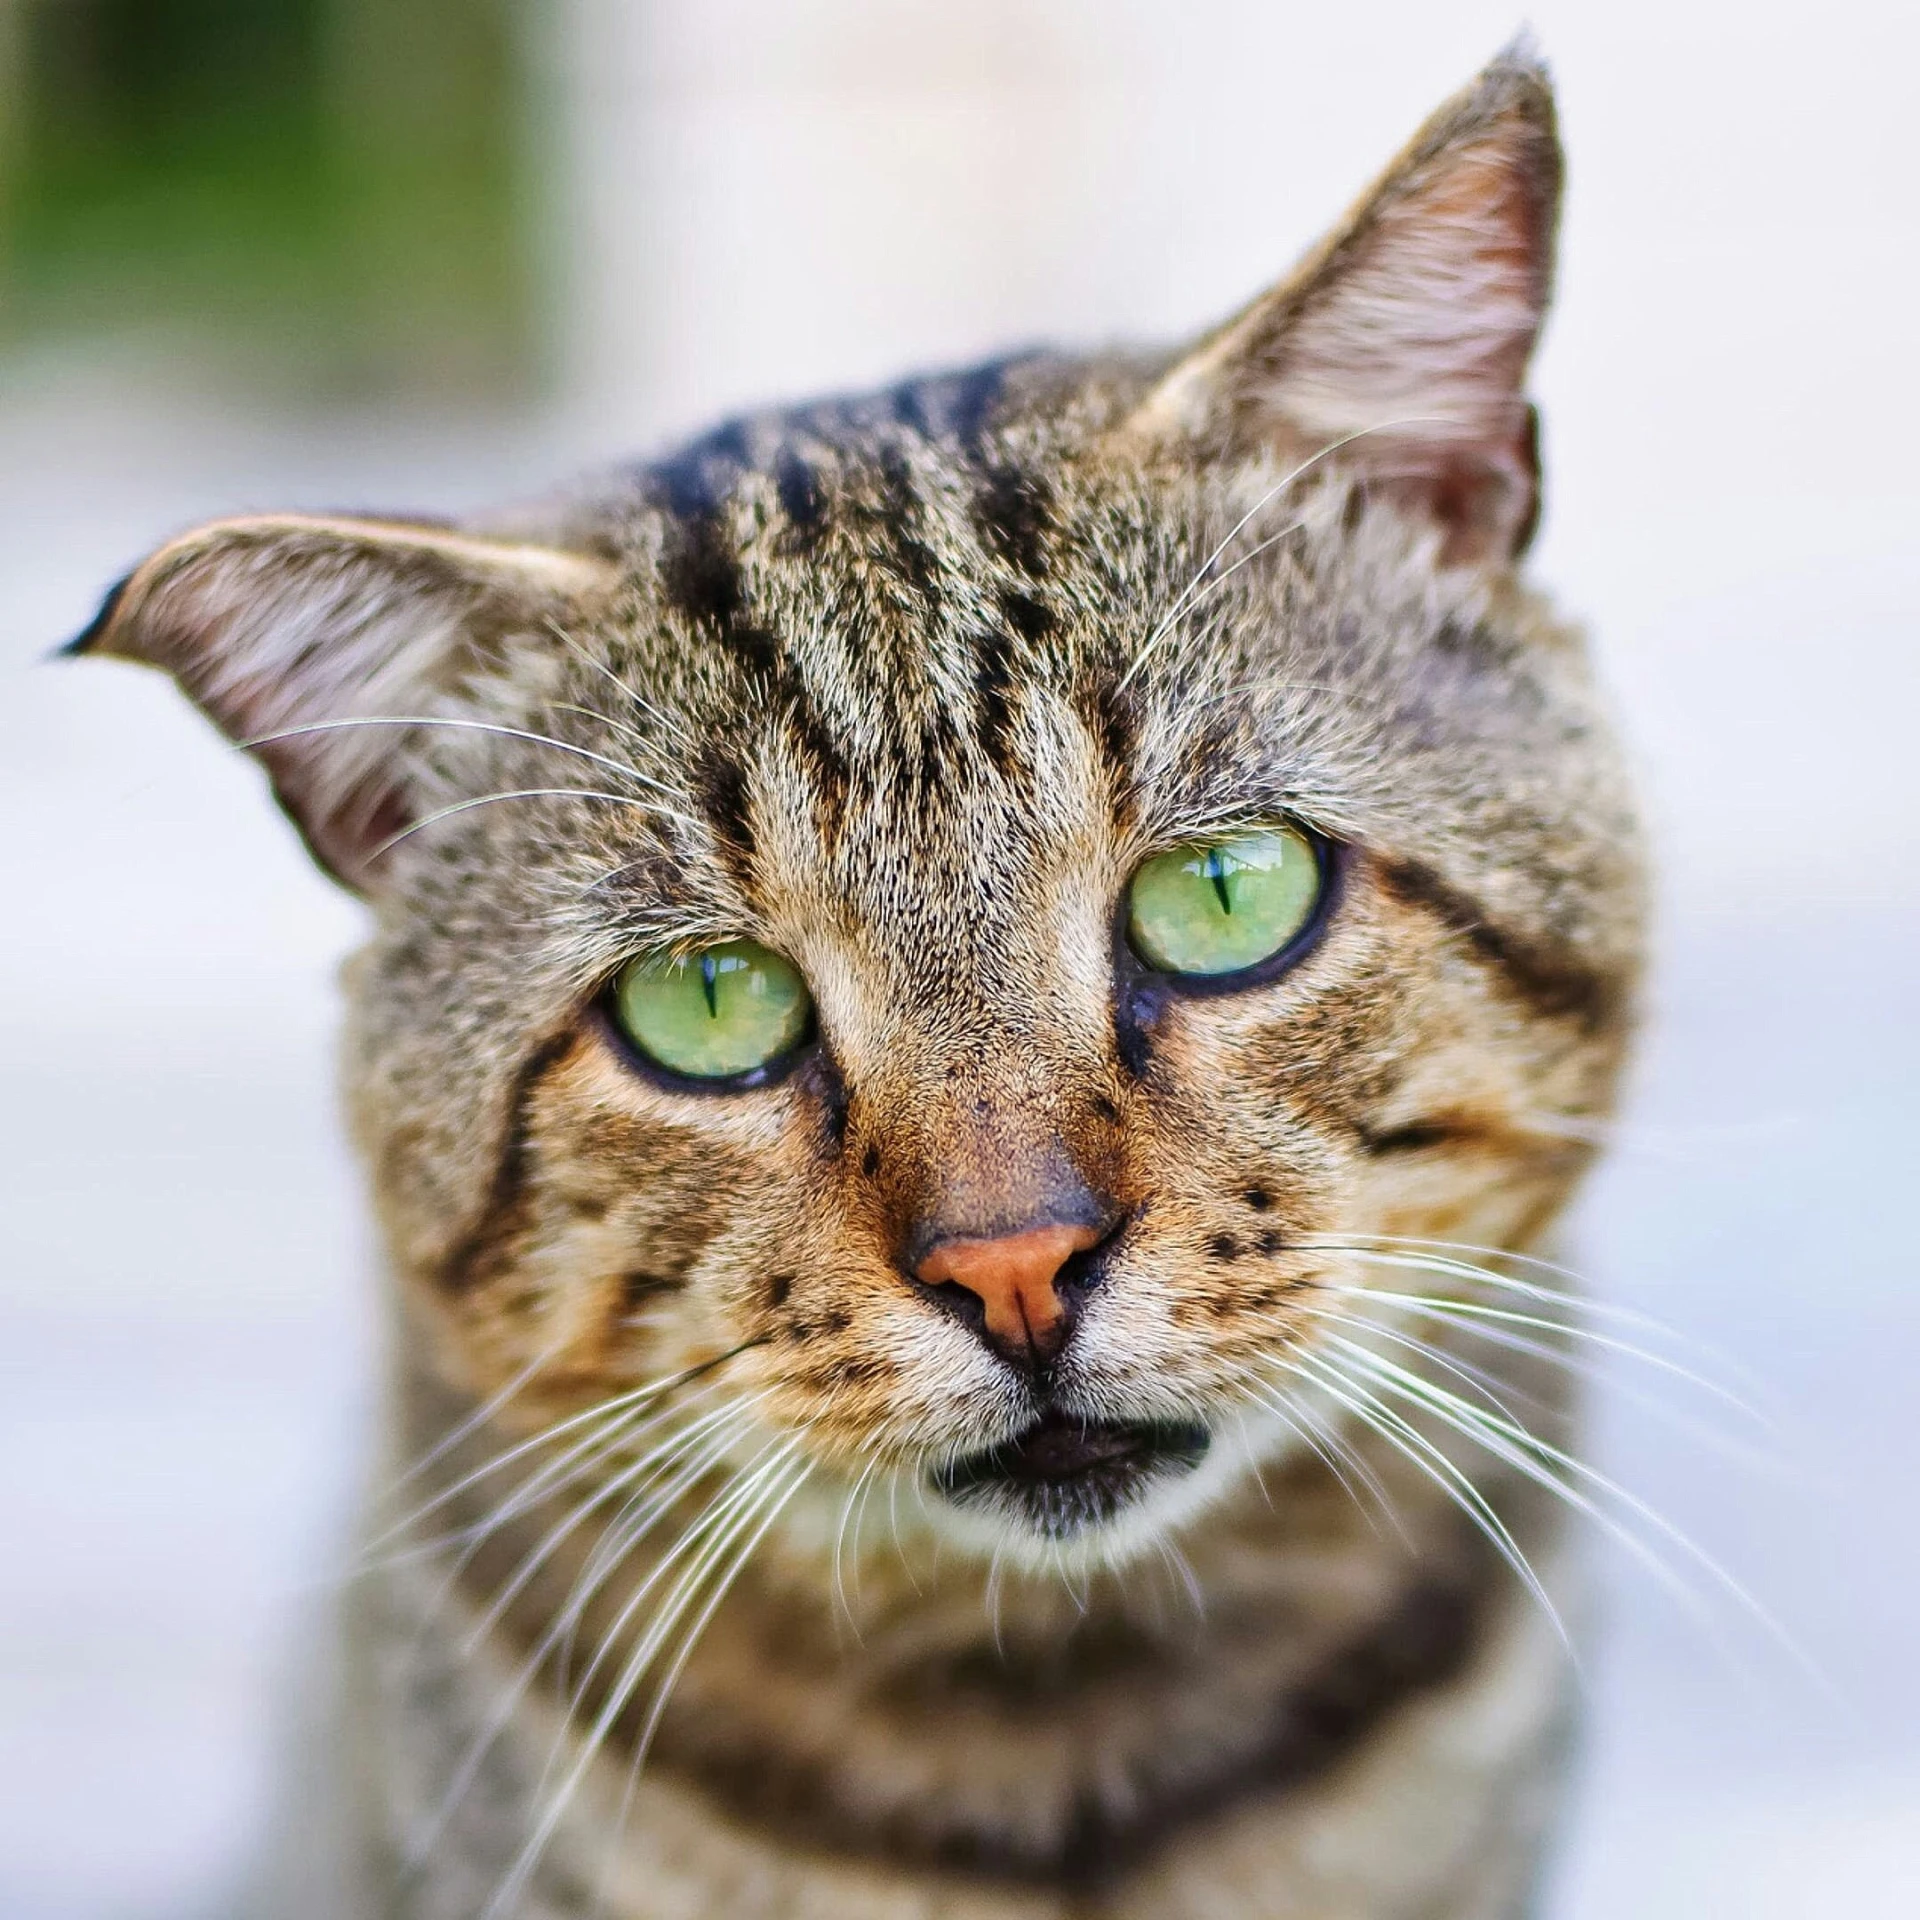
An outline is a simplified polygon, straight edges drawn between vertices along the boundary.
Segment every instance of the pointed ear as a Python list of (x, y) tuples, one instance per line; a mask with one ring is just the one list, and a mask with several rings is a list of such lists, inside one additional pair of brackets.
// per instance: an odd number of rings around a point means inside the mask
[(216, 522), (185, 535), (157, 551), (111, 591), (92, 625), (65, 650), (70, 654), (106, 654), (166, 669), (229, 738), (254, 752), (318, 862), (351, 889), (373, 891), (373, 855), (415, 816), (405, 777), (405, 726), (332, 724), (381, 716), (435, 716), (451, 711), (464, 679), (487, 660), (491, 642), (577, 617), (582, 604), (612, 588), (612, 569), (586, 556), (543, 547), (508, 544), (415, 523), (273, 515)]
[(1528, 50), (1517, 46), (1433, 117), (1348, 219), (1285, 283), (1262, 297), (1180, 359), (1134, 416), (1128, 430), (1216, 457), (1272, 445), (1287, 460), (1333, 450), (1342, 466), (1436, 520), (1445, 530), (1448, 561), (1508, 560), (1523, 550), (1537, 516), (1538, 473), (1534, 418), (1523, 391), (1525, 372), (1549, 297), (1561, 171), (1552, 97), (1545, 70)]

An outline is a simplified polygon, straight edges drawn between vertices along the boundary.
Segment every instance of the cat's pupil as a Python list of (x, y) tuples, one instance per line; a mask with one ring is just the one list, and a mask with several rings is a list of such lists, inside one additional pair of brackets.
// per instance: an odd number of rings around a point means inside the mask
[(1209, 851), (1206, 857), (1205, 872), (1212, 883), (1219, 900), (1222, 912), (1230, 915), (1233, 910), (1227, 879), (1225, 857), (1218, 848)]

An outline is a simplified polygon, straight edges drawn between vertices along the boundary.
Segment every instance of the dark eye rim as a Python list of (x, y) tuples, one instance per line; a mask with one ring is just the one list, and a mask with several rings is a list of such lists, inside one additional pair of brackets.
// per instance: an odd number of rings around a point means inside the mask
[[(1319, 945), (1343, 898), (1353, 849), (1296, 820), (1286, 822), (1314, 851), (1319, 882), (1312, 914), (1290, 941), (1250, 967), (1218, 974), (1180, 973), (1152, 967), (1139, 955), (1128, 936), (1129, 904), (1125, 890), (1116, 904), (1112, 933), (1116, 998), (1126, 1023), (1141, 1029), (1150, 1027), (1160, 1006), (1170, 999), (1209, 999), (1258, 990), (1290, 972)], [(587, 1018), (623, 1065), (664, 1091), (708, 1097), (768, 1089), (783, 1082), (825, 1053), (810, 993), (806, 1026), (794, 1045), (756, 1067), (736, 1075), (705, 1077), (679, 1073), (647, 1054), (628, 1033), (617, 1012), (617, 992), (624, 965), (608, 977), (589, 1002)]]
[(643, 1050), (626, 1030), (617, 1009), (618, 986), (628, 963), (624, 963), (599, 988), (589, 1004), (588, 1021), (599, 1028), (603, 1039), (628, 1068), (667, 1091), (700, 1095), (727, 1095), (764, 1089), (783, 1082), (820, 1051), (817, 1012), (809, 989), (807, 1019), (799, 1039), (790, 1047), (757, 1066), (739, 1074), (707, 1077), (684, 1074), (668, 1067)]
[(1351, 861), (1351, 848), (1294, 819), (1280, 823), (1306, 840), (1316, 859), (1318, 886), (1311, 914), (1296, 934), (1273, 953), (1247, 967), (1222, 973), (1188, 973), (1152, 967), (1137, 951), (1129, 936), (1131, 881), (1117, 903), (1114, 922), (1115, 976), (1123, 1005), (1163, 998), (1206, 999), (1247, 992), (1264, 987), (1294, 969), (1318, 946), (1339, 907)]

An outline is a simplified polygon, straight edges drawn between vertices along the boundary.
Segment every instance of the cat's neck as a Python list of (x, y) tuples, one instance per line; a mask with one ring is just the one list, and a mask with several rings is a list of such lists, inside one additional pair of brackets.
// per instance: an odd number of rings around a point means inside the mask
[[(504, 1443), (456, 1397), (421, 1373), (401, 1380), (399, 1443), (411, 1457), (441, 1449), (401, 1496), (423, 1512), (406, 1546), (446, 1543), (413, 1565), (403, 1606), (418, 1659), (485, 1678), (432, 1758), (408, 1800), (458, 1799), (512, 1748), (541, 1747), (541, 1793), (606, 1769), (672, 1784), (772, 1839), (937, 1872), (961, 1866), (1015, 1882), (1060, 1886), (1126, 1871), (1194, 1820), (1313, 1781), (1372, 1739), (1407, 1703), (1448, 1684), (1475, 1660), (1506, 1576), (1447, 1500), (1395, 1455), (1370, 1463), (1394, 1524), (1383, 1524), (1309, 1451), (1205, 1517), (1164, 1554), (1078, 1579), (1005, 1570), (932, 1545), (922, 1523), (897, 1530), (885, 1504), (844, 1533), (816, 1522), (845, 1488), (771, 1528), (720, 1595), (733, 1556), (701, 1521), (728, 1492), (718, 1469), (665, 1503), (642, 1538), (610, 1464), (568, 1482), (551, 1448), (527, 1452), (505, 1473), (484, 1472)], [(1516, 1488), (1489, 1489), (1520, 1537), (1543, 1539), (1546, 1523)]]

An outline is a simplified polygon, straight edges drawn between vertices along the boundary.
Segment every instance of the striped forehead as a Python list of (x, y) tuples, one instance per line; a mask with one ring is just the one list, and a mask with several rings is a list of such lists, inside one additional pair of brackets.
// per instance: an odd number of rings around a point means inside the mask
[(1063, 874), (1108, 840), (1125, 745), (1103, 695), (1119, 674), (1060, 567), (1068, 533), (1055, 524), (1058, 459), (960, 431), (988, 381), (936, 407), (922, 389), (833, 419), (736, 424), (642, 478), (657, 522), (656, 612), (696, 756), (688, 784), (741, 903), (764, 924), (824, 917), (936, 968), (984, 944), (1000, 948), (1054, 915)]
[(794, 429), (756, 448), (748, 427), (732, 427), (647, 478), (662, 519), (657, 575), (659, 606), (704, 696), (721, 824), (732, 825), (742, 781), (753, 765), (772, 761), (832, 810), (927, 815), (1043, 800), (1036, 785), (1058, 761), (1059, 707), (1078, 691), (1080, 652), (1047, 552), (1054, 497), (1045, 471), (995, 450), (926, 436), (890, 416), (829, 437)]
[[(1153, 849), (1275, 816), (1292, 816), (1387, 856), (1515, 952), (1600, 943), (1617, 860), (1592, 823), (1615, 812), (1608, 761), (1591, 753), (1586, 681), (1567, 650), (1503, 626), (1471, 580), (1437, 577), (1415, 532), (1331, 482), (1295, 506), (1288, 540), (1263, 538), (1193, 597), (1205, 560), (1273, 484), (1258, 466), (1187, 472), (1112, 460), (1057, 408), (999, 419), (988, 373), (726, 428), (643, 474), (606, 520), (633, 562), (637, 602), (611, 662), (643, 698), (633, 734), (658, 734), (658, 761), (706, 830), (629, 861), (636, 914), (663, 936), (835, 922), (866, 945), (922, 958), (929, 977), (1048, 924), (1078, 923)], [(1192, 615), (1156, 654), (1154, 640), (1189, 599)], [(1052, 896), (1077, 873), (1091, 875), (1077, 905)]]
[(812, 414), (779, 430), (736, 424), (644, 477), (646, 490), (664, 518), (659, 572), (665, 609), (763, 679), (794, 670), (861, 695), (885, 687), (901, 699), (922, 688), (954, 696), (1007, 675), (1014, 650), (1026, 649), (1028, 669), (1043, 665), (1058, 617), (1045, 598), (1054, 460), (1017, 461), (1002, 444), (929, 437), (901, 420), (850, 408), (835, 413), (831, 435)]

